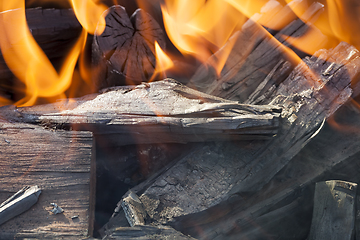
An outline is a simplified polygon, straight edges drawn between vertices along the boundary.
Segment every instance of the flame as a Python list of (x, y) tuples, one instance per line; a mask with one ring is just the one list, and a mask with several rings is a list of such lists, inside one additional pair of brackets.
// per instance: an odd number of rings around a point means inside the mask
[(16, 104), (22, 106), (33, 105), (38, 97), (51, 97), (63, 94), (66, 89), (70, 86), (73, 71), (86, 36), (85, 30), (65, 60), (64, 65), (59, 75), (45, 54), (33, 38), (29, 30), (26, 22), (24, 1), (8, 1), (2, 3), (0, 11), (2, 11), (0, 25), (1, 36), (0, 45), (3, 56), (8, 66), (16, 76), (26, 84), (26, 97)]
[(76, 16), (80, 23), (87, 32), (91, 34), (94, 34), (101, 35), (105, 28), (105, 19), (103, 15), (103, 12), (108, 8), (103, 4), (94, 2), (93, 0), (71, 0), (71, 3), (74, 10)]
[(152, 81), (158, 74), (163, 74), (165, 78), (165, 71), (174, 67), (174, 64), (170, 57), (162, 50), (157, 41), (155, 41), (155, 49), (156, 65), (155, 70), (150, 80), (148, 81)]
[(239, 26), (245, 21), (245, 17), (239, 15), (233, 7), (221, 0), (195, 0), (179, 0), (175, 1), (171, 0), (165, 0), (161, 6), (165, 29), (170, 39), (173, 43), (182, 53), (193, 55), (204, 62), (216, 51), (225, 44), (234, 31)]

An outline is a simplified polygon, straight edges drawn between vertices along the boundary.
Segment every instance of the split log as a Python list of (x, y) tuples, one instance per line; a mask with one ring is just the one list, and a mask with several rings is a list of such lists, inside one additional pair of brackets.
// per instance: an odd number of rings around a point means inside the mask
[[(337, 125), (344, 126), (342, 129), (326, 124), (321, 132), (292, 159), (263, 189), (255, 193), (241, 193), (237, 195), (233, 195), (230, 199), (204, 211), (174, 219), (171, 225), (176, 229), (186, 234), (190, 234), (194, 237), (214, 239), (261, 239), (271, 236), (275, 239), (304, 239), (309, 235), (313, 207), (314, 187), (316, 182), (331, 179), (340, 179), (353, 182), (360, 182), (360, 171), (358, 167), (360, 163), (360, 147), (359, 142), (360, 116), (357, 110), (354, 110), (347, 105), (337, 111), (335, 115)], [(283, 210), (287, 213), (277, 214)], [(114, 219), (110, 222), (114, 225)]]
[[(179, 143), (234, 139), (270, 139), (277, 133), (281, 108), (268, 105), (261, 106), (253, 105), (245, 105), (204, 94), (184, 86), (174, 80), (169, 79), (162, 81), (139, 85), (135, 87), (124, 87), (98, 95), (93, 100), (89, 100), (90, 96), (86, 97), (75, 102), (71, 101), (70, 105), (56, 103), (39, 107), (19, 108), (13, 111), (8, 111), (8, 119), (18, 120), (40, 124), (50, 127), (57, 128), (83, 130), (92, 130), (98, 137), (102, 137), (115, 146), (135, 144), (160, 143)], [(62, 106), (63, 109), (70, 109), (53, 113), (57, 106)]]
[(194, 238), (186, 236), (179, 232), (168, 226), (164, 226), (158, 225), (160, 226), (145, 226), (125, 227), (113, 229), (108, 231), (107, 235), (102, 239), (106, 240), (110, 240), (132, 239), (136, 240), (149, 239), (155, 239), (164, 240), (168, 239), (191, 240), (195, 240)]
[[(318, 3), (312, 4), (305, 12), (300, 19), (295, 20), (295, 17), (291, 9), (306, 5), (305, 1), (293, 1), (284, 8), (278, 7), (271, 7), (270, 10), (255, 18), (267, 21), (269, 26), (280, 27), (281, 30), (273, 36), (257, 23), (251, 19), (245, 23), (241, 30), (233, 35), (227, 44), (210, 58), (208, 62), (216, 62), (217, 57), (223, 55), (230, 47), (232, 50), (219, 77), (210, 64), (206, 64), (198, 69), (197, 73), (193, 76), (188, 85), (190, 87), (206, 93), (228, 99), (239, 101), (243, 103), (250, 103), (250, 97), (258, 87), (263, 83), (265, 89), (272, 87), (273, 85), (277, 86), (284, 80), (297, 64), (295, 59), (286, 50), (284, 46), (291, 46), (286, 40), (291, 37), (296, 38), (303, 35), (310, 29), (309, 25), (316, 19), (323, 10), (323, 5)], [(320, 49), (325, 46), (327, 39), (321, 32), (315, 30), (317, 39), (315, 49)], [(294, 19), (288, 26), (282, 28), (281, 23), (285, 19)], [(273, 4), (272, 1), (267, 4)]]
[(128, 16), (125, 10), (122, 6), (117, 5), (111, 7), (104, 13), (105, 17), (106, 25), (104, 32), (99, 36), (95, 35), (93, 42), (93, 64), (96, 69), (96, 73), (94, 77), (94, 82), (97, 89), (119, 85), (126, 85), (137, 84), (141, 82), (147, 82), (151, 77), (154, 72), (155, 66), (155, 40), (163, 50), (165, 47), (165, 41), (164, 34), (158, 23), (147, 13), (141, 9), (136, 10), (130, 18)]
[(341, 43), (337, 48), (327, 51), (323, 50), (318, 53), (320, 57), (305, 58), (303, 63), (299, 64), (289, 76), (274, 92), (271, 104), (277, 104), (283, 107), (281, 124), (277, 136), (267, 143), (248, 143), (239, 148), (243, 144), (238, 144), (235, 150), (228, 145), (206, 145), (196, 150), (181, 160), (155, 180), (145, 182), (132, 189), (135, 193), (141, 194), (140, 198), (153, 221), (165, 224), (175, 217), (191, 214), (205, 210), (223, 201), (229, 200), (240, 193), (255, 192), (261, 189), (266, 184), (319, 132), (326, 118), (330, 116), (343, 104), (349, 99), (352, 93), (350, 86), (352, 78), (360, 71), (359, 67), (360, 59), (358, 51), (347, 44)]
[(315, 193), (313, 219), (310, 234), (308, 239), (310, 240), (317, 239), (315, 240), (329, 239), (350, 240), (354, 238), (355, 212), (356, 192), (357, 184), (348, 182), (331, 180), (333, 181), (320, 182), (316, 184)]
[[(92, 159), (92, 134), (88, 132), (58, 131), (50, 131), (38, 126), (19, 123), (8, 123), (0, 122), (0, 165), (2, 170), (0, 174), (1, 183), (0, 200), (4, 200), (21, 188), (25, 185), (38, 185), (42, 191), (37, 203), (27, 211), (1, 225), (0, 230), (2, 239), (27, 238), (36, 238), (41, 239), (48, 238), (57, 239), (61, 238), (72, 239), (77, 239), (92, 235), (94, 221), (95, 179), (91, 179), (90, 173), (95, 174), (94, 163)], [(55, 215), (49, 212), (53, 208), (49, 203), (55, 203), (63, 209), (63, 213)]]

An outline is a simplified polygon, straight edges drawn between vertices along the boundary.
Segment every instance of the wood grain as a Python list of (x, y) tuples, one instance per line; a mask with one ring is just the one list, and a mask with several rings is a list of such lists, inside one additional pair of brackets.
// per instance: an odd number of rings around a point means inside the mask
[[(24, 186), (29, 185), (38, 185), (42, 190), (38, 202), (26, 212), (0, 226), (0, 239), (33, 237), (38, 238), (56, 238), (79, 239), (92, 233), (93, 223), (94, 199), (90, 189), (94, 183), (90, 181), (90, 176), (92, 156), (92, 134), (88, 132), (56, 131), (50, 131), (34, 125), (22, 124), (0, 123), (0, 164), (1, 170), (0, 175), (1, 183), (0, 200), (4, 200)], [(55, 215), (49, 212), (53, 208), (49, 203), (55, 203), (64, 209), (64, 213)]]

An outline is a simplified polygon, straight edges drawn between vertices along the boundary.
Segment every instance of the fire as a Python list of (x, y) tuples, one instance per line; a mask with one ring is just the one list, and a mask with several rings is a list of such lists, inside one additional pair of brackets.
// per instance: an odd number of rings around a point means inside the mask
[(71, 0), (71, 3), (75, 13), (79, 21), (86, 31), (91, 34), (95, 34), (99, 35), (104, 31), (105, 27), (105, 20), (103, 16), (102, 17), (103, 12), (108, 8), (104, 5), (99, 3), (96, 3), (92, 0)]
[(162, 50), (157, 41), (155, 41), (155, 48), (156, 66), (153, 75), (150, 80), (151, 81), (159, 74), (164, 74), (165, 71), (175, 66), (174, 65), (174, 64), (170, 57)]
[[(165, 29), (169, 38), (177, 49), (184, 55), (192, 55), (201, 61), (211, 63), (219, 75), (231, 52), (237, 36), (235, 32), (241, 29), (242, 25), (250, 18), (261, 26), (269, 39), (289, 56), (297, 62), (302, 61), (292, 50), (282, 44), (269, 33), (265, 28), (278, 31), (297, 18), (302, 18), (305, 11), (313, 1), (297, 0), (260, 0), (256, 1), (246, 0), (159, 0)], [(0, 7), (1, 15), (0, 31), (1, 31), (0, 45), (3, 56), (8, 66), (17, 78), (26, 85), (25, 98), (14, 104), (22, 106), (35, 104), (38, 98), (48, 98), (49, 100), (66, 97), (64, 93), (71, 86), (74, 79), (82, 78), (89, 85), (91, 85), (91, 68), (84, 65), (85, 60), (84, 49), (87, 39), (87, 34), (101, 34), (106, 26), (102, 13), (108, 8), (99, 0), (66, 0), (73, 8), (76, 16), (83, 27), (83, 31), (64, 61), (62, 68), (57, 72), (50, 61), (35, 41), (28, 28), (25, 16), (25, 1), (1, 1)], [(308, 21), (309, 29), (303, 36), (295, 37), (283, 36), (290, 45), (310, 55), (319, 49), (333, 47), (341, 41), (346, 41), (360, 49), (360, 34), (356, 29), (360, 21), (359, 15), (360, 5), (356, 0), (320, 0), (325, 6), (325, 10), (317, 20)], [(152, 80), (159, 74), (163, 74), (167, 69), (175, 68), (171, 56), (162, 49), (155, 42), (156, 60), (156, 68)], [(291, 13), (275, 21), (261, 14), (272, 8), (280, 8), (289, 8)], [(222, 51), (209, 61), (207, 60), (221, 47)], [(8, 104), (9, 101), (0, 97), (0, 105)], [(154, 3), (146, 6), (155, 7)], [(75, 68), (79, 61), (79, 69)]]

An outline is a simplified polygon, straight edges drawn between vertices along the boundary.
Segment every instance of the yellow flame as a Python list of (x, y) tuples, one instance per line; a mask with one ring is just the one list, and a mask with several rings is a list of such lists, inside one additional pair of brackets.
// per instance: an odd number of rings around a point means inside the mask
[(91, 34), (94, 34), (101, 35), (105, 28), (105, 20), (103, 14), (103, 12), (108, 8), (103, 4), (94, 2), (93, 0), (71, 0), (71, 3), (77, 18), (84, 29)]
[(173, 67), (174, 65), (174, 64), (170, 57), (162, 50), (157, 41), (155, 41), (155, 49), (156, 65), (154, 73), (150, 81), (158, 74), (164, 73), (167, 70)]
[(1, 36), (0, 41), (0, 45), (3, 56), (8, 66), (17, 77), (26, 84), (26, 97), (15, 104), (22, 106), (33, 105), (38, 97), (51, 97), (63, 94), (66, 89), (70, 86), (73, 72), (79, 55), (86, 39), (86, 32), (84, 31), (67, 57), (59, 75), (45, 54), (35, 41), (29, 30), (26, 22), (24, 1), (2, 1), (1, 7), (0, 32)]
[(193, 55), (202, 61), (206, 61), (212, 54), (225, 44), (236, 28), (238, 26), (245, 21), (244, 17), (238, 14), (236, 10), (222, 0), (180, 0), (182, 1), (165, 0), (164, 4), (161, 7), (163, 15), (165, 29), (170, 39), (177, 48), (184, 54), (191, 54)]

